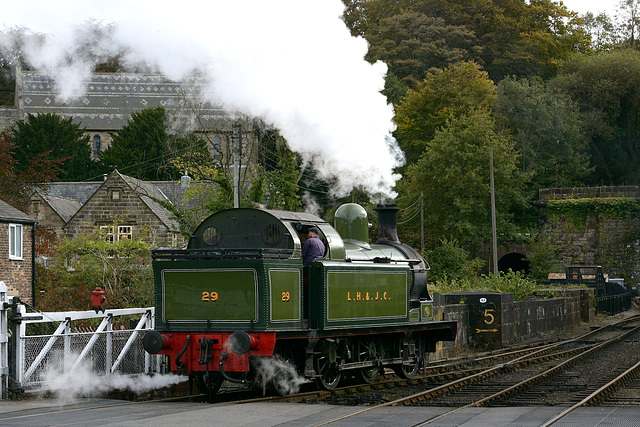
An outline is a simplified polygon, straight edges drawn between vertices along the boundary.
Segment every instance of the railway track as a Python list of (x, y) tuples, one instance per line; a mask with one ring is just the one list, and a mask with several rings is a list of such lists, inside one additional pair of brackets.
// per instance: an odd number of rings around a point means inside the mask
[[(636, 349), (640, 334), (640, 316), (635, 316), (590, 332), (574, 339), (530, 349), (523, 355), (519, 352), (510, 355), (511, 360), (486, 368), (477, 368), (445, 372), (449, 376), (459, 376), (459, 378), (439, 384), (435, 377), (442, 374), (427, 374), (396, 386), (405, 393), (412, 389), (428, 385), (427, 389), (383, 402), (389, 395), (367, 392), (363, 386), (346, 387), (332, 391), (329, 399), (317, 396), (318, 400), (340, 403), (338, 396), (351, 394), (363, 396), (367, 393), (380, 403), (319, 425), (328, 425), (385, 406), (411, 405), (450, 406), (451, 410), (417, 425), (427, 425), (463, 408), (474, 406), (512, 406), (558, 404), (568, 404), (572, 405), (548, 423), (549, 425), (579, 407), (620, 399), (630, 400), (627, 396), (640, 387), (640, 354)], [(610, 360), (620, 360), (622, 355), (626, 363), (619, 363), (619, 369), (602, 369), (603, 366), (611, 366)], [(384, 380), (366, 387), (379, 390), (388, 380)], [(308, 395), (299, 400), (292, 396), (277, 399), (295, 399), (287, 401), (303, 401), (309, 399)], [(595, 375), (596, 371), (607, 375)], [(489, 356), (486, 361), (496, 360)]]
[[(385, 375), (372, 384), (351, 384), (329, 391), (307, 389), (295, 395), (261, 397), (261, 390), (249, 390), (223, 386), (214, 401), (218, 403), (239, 403), (263, 401), (320, 402), (362, 406), (352, 414), (317, 425), (328, 425), (383, 406), (416, 405), (443, 405), (442, 399), (448, 399), (450, 410), (441, 416), (424, 421), (420, 425), (426, 425), (463, 407), (486, 405), (521, 405), (538, 399), (538, 404), (551, 388), (560, 393), (574, 392), (569, 400), (571, 406), (557, 417), (563, 416), (575, 407), (597, 403), (604, 404), (634, 403), (633, 390), (640, 388), (638, 366), (630, 366), (611, 376), (620, 376), (618, 380), (611, 378), (582, 387), (570, 382), (585, 376), (578, 371), (580, 354), (583, 359), (590, 354), (597, 360), (601, 351), (608, 347), (619, 358), (623, 351), (615, 344), (635, 349), (640, 338), (632, 332), (634, 327), (640, 326), (640, 316), (592, 331), (573, 340), (522, 347), (476, 355), (473, 359), (461, 358), (444, 363), (428, 365), (418, 376), (410, 380), (402, 380), (392, 375)], [(108, 401), (95, 402), (75, 407), (42, 409), (35, 413), (12, 413), (0, 415), (0, 424), (27, 423), (37, 417), (62, 417), (75, 411), (82, 411), (93, 414), (111, 414), (115, 408), (119, 408), (116, 413), (126, 412), (128, 404), (134, 407), (141, 404), (184, 401), (199, 405), (207, 400), (203, 394), (162, 399), (149, 399), (142, 401), (113, 403)], [(544, 380), (533, 380), (529, 378), (551, 370)], [(554, 368), (562, 363), (567, 362), (567, 369)], [(622, 381), (625, 385), (615, 390)]]

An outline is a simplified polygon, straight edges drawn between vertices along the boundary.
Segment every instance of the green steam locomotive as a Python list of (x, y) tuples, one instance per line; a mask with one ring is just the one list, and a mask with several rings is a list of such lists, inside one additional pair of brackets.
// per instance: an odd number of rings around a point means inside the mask
[[(286, 393), (281, 384), (291, 374), (282, 369), (269, 378), (260, 370), (261, 361), (275, 359), (286, 361), (297, 373), (327, 389), (334, 389), (344, 377), (356, 377), (363, 382), (372, 382), (387, 366), (408, 379), (419, 370), (426, 351), (435, 351), (437, 341), (454, 341), (457, 331), (457, 322), (433, 320), (433, 306), (426, 287), (428, 265), (415, 249), (398, 241), (396, 230), (397, 207), (393, 205), (377, 206), (379, 237), (374, 244), (368, 244), (368, 221), (365, 209), (358, 204), (345, 204), (336, 211), (334, 227), (315, 215), (285, 211), (245, 208), (224, 210), (210, 216), (199, 225), (184, 250), (158, 249), (153, 252), (156, 319), (156, 328), (145, 335), (143, 344), (147, 353), (169, 355), (170, 370), (188, 374), (201, 392), (214, 395), (224, 380), (265, 387), (272, 384), (278, 393)], [(307, 230), (312, 227), (318, 228), (327, 252), (304, 270), (301, 253)]]

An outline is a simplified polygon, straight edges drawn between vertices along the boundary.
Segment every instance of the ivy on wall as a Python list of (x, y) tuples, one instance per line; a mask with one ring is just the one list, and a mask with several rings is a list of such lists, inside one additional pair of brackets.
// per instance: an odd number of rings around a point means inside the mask
[(634, 198), (622, 197), (614, 197), (610, 198), (589, 198), (558, 200), (549, 201), (546, 208), (549, 219), (554, 222), (564, 219), (569, 223), (577, 227), (585, 226), (588, 216), (615, 219), (635, 219), (640, 218), (640, 204)]
[[(613, 277), (621, 277), (632, 283), (637, 283), (640, 276), (640, 204), (636, 199), (629, 197), (611, 197), (609, 198), (586, 198), (549, 201), (546, 207), (546, 211), (550, 222), (559, 231), (568, 236), (574, 233), (581, 235), (589, 228), (593, 228), (596, 233), (594, 237), (589, 238), (591, 249), (595, 251), (595, 262), (600, 265)], [(593, 222), (587, 227), (587, 218)], [(566, 246), (564, 250), (570, 247)]]

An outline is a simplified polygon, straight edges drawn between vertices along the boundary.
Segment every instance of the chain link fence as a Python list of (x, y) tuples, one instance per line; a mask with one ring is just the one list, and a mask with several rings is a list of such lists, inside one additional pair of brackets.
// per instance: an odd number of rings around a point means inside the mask
[[(41, 388), (49, 376), (78, 372), (79, 376), (88, 371), (95, 375), (158, 373), (162, 356), (150, 355), (143, 350), (142, 339), (144, 332), (154, 327), (154, 308), (108, 310), (102, 313), (96, 313), (92, 311), (68, 312), (26, 313), (26, 308), (19, 304), (13, 304), (12, 309), (13, 334), (11, 338), (12, 362), (9, 367), (11, 377), (15, 379), (15, 386), (24, 389)], [(92, 331), (88, 331), (86, 326), (81, 328), (82, 332), (75, 331), (74, 322), (97, 318), (101, 324)], [(42, 334), (28, 333), (32, 330), (52, 330), (56, 331), (47, 335)], [(129, 328), (114, 329), (114, 325), (127, 323), (131, 324)], [(33, 327), (28, 325), (47, 325)]]

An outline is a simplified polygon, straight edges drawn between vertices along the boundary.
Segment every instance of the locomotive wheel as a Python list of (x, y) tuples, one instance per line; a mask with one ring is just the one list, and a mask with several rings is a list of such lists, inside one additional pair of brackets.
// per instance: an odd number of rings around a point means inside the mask
[(219, 390), (223, 382), (223, 378), (219, 376), (215, 376), (211, 375), (205, 378), (205, 374), (201, 373), (196, 373), (198, 374), (194, 374), (194, 381), (197, 388), (199, 392), (206, 395), (209, 402), (212, 402), (214, 396)]
[(337, 387), (342, 377), (342, 373), (340, 369), (340, 364), (341, 360), (337, 343), (334, 342), (324, 341), (321, 346), (320, 353), (314, 356), (314, 367), (316, 372), (319, 376), (317, 380), (318, 385), (324, 389), (331, 390)]
[(421, 342), (415, 338), (411, 338), (405, 346), (401, 341), (400, 346), (400, 353), (405, 359), (405, 352), (406, 354), (406, 358), (411, 361), (408, 363), (404, 363), (393, 368), (397, 375), (405, 379), (411, 379), (419, 372), (420, 362), (422, 359), (422, 351)]
[(360, 339), (356, 345), (356, 353), (357, 361), (362, 362), (375, 362), (374, 366), (359, 368), (356, 372), (357, 378), (363, 382), (370, 384), (374, 382), (380, 371), (380, 367), (378, 363), (380, 355), (378, 353), (378, 347), (376, 341), (372, 339)]

